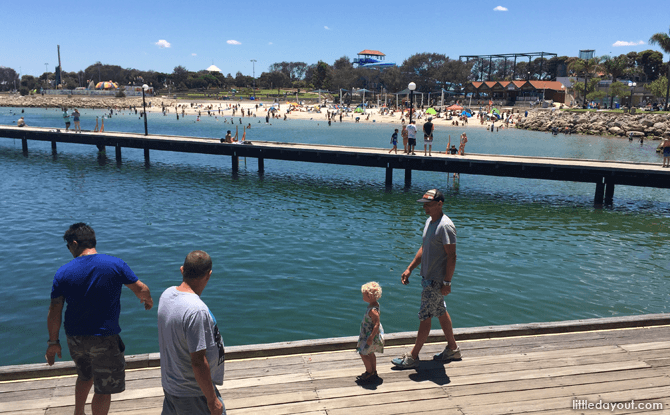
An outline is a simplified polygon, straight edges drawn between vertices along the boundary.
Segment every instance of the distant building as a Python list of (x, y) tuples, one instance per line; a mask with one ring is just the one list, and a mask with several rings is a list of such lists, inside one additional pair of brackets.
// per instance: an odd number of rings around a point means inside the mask
[(595, 57), (595, 50), (580, 50), (579, 53), (579, 58), (583, 60), (589, 60)]
[(358, 53), (358, 58), (353, 59), (353, 64), (359, 67), (373, 68), (377, 68), (392, 67), (397, 65), (391, 62), (382, 62), (385, 58), (385, 54), (379, 51), (366, 49)]
[(217, 72), (221, 73), (221, 70), (216, 66), (212, 64), (212, 65), (207, 68), (206, 71), (213, 72)]

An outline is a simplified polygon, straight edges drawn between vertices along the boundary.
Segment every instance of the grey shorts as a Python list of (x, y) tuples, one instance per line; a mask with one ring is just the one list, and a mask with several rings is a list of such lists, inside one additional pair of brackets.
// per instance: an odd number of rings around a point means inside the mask
[(125, 361), (124, 354), (125, 346), (119, 335), (110, 336), (67, 336), (67, 342), (71, 357), (75, 363), (79, 380), (84, 382), (94, 379), (94, 391), (98, 394), (113, 394), (123, 392), (125, 388)]
[(418, 315), (419, 320), (423, 321), (434, 317), (439, 318), (447, 312), (444, 297), (441, 293), (441, 282), (422, 279), (422, 285), (423, 289), (422, 293), (420, 309)]
[[(164, 400), (161, 415), (210, 415), (210, 411), (207, 405), (206, 399), (204, 396), (194, 397), (178, 397), (171, 395), (164, 391)], [(217, 396), (223, 406), (223, 410), (222, 414), (226, 415), (226, 411), (225, 406), (218, 390), (215, 385), (214, 388)]]

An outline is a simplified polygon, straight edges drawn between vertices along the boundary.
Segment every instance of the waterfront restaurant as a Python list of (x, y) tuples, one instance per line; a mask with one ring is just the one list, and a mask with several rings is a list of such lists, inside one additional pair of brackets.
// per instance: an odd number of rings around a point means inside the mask
[(532, 101), (545, 100), (562, 103), (565, 103), (566, 97), (566, 88), (561, 82), (555, 81), (540, 81), (533, 80), (529, 81), (490, 81), (482, 82), (480, 81), (467, 83), (464, 89), (466, 94), (473, 93), (475, 98), (484, 98), (503, 100), (510, 102), (523, 101)]

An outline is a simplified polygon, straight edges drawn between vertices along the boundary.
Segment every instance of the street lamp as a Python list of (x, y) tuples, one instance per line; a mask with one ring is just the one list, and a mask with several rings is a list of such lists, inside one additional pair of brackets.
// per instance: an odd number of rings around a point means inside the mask
[(254, 59), (251, 60), (252, 64), (253, 82), (254, 95), (254, 99), (256, 98), (255, 91), (255, 63), (258, 61)]
[(414, 82), (410, 82), (408, 85), (408, 89), (410, 90), (410, 105), (409, 122), (411, 125), (412, 120), (413, 104), (413, 93), (416, 88), (416, 84)]
[(636, 83), (634, 82), (629, 82), (628, 85), (631, 89), (631, 93), (630, 97), (629, 108), (630, 110), (632, 108), (633, 100), (633, 91), (636, 85)]
[(147, 118), (146, 108), (145, 93), (149, 88), (150, 87), (146, 84), (145, 83), (142, 87), (143, 107), (144, 114), (144, 118), (145, 136), (147, 136), (148, 135)]

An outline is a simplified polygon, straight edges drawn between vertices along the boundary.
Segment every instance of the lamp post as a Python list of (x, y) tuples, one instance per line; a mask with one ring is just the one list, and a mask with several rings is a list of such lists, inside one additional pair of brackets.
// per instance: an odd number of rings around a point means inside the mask
[(252, 62), (252, 66), (253, 82), (254, 95), (254, 99), (256, 98), (255, 91), (255, 64), (257, 61), (258, 60), (252, 59), (251, 62)]
[(410, 105), (409, 122), (411, 125), (412, 120), (413, 106), (413, 93), (416, 88), (416, 84), (414, 82), (410, 82), (408, 85), (408, 89), (410, 90)]
[(629, 106), (629, 111), (632, 107), (633, 101), (633, 91), (636, 85), (636, 83), (634, 82), (629, 82), (628, 85), (631, 89), (631, 92)]
[(587, 85), (588, 73), (585, 72), (584, 77), (585, 77), (584, 86), (584, 94), (583, 105), (583, 109), (586, 109), (586, 103)]
[(145, 93), (149, 88), (150, 87), (146, 84), (145, 83), (142, 87), (143, 106), (144, 122), (145, 132), (145, 136), (147, 136), (148, 135), (147, 118), (146, 108)]

